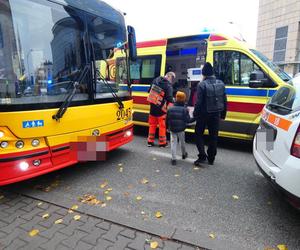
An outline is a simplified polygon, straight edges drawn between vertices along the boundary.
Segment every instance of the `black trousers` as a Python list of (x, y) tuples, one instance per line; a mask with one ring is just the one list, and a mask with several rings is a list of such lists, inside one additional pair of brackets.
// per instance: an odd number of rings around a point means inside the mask
[[(220, 114), (219, 113), (215, 114), (204, 115), (200, 118), (197, 119), (195, 130), (196, 136), (196, 143), (198, 151), (198, 156), (200, 159), (204, 159), (207, 157), (209, 161), (214, 161), (215, 157), (217, 153), (217, 145), (219, 128), (220, 118)], [(205, 151), (204, 140), (204, 132), (206, 127), (208, 128), (209, 136), (208, 146), (207, 155)]]

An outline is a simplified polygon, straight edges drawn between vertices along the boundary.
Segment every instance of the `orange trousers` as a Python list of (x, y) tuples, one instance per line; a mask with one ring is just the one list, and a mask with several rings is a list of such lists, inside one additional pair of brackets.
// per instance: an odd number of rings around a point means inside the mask
[(150, 115), (149, 116), (149, 121), (148, 119), (149, 126), (148, 141), (149, 143), (153, 143), (155, 139), (155, 136), (157, 125), (159, 126), (159, 145), (164, 145), (167, 143), (166, 136), (166, 115), (163, 115), (158, 117)]

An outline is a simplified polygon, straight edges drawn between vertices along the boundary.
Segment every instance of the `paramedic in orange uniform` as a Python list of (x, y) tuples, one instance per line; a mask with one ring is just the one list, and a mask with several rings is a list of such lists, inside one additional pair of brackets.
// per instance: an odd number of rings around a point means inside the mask
[(154, 146), (155, 135), (156, 131), (157, 125), (159, 126), (159, 147), (167, 147), (166, 128), (166, 114), (167, 108), (173, 101), (173, 92), (172, 85), (174, 82), (176, 76), (174, 72), (169, 72), (163, 77), (158, 77), (154, 79), (150, 87), (148, 101), (150, 104), (149, 125), (148, 142), (148, 146), (150, 147)]

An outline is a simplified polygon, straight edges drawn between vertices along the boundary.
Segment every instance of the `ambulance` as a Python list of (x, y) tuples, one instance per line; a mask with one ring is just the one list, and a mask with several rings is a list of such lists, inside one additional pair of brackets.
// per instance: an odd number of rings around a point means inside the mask
[(281, 191), (292, 205), (300, 210), (300, 75), (291, 81), (286, 85), (280, 87), (263, 109), (260, 124), (254, 139), (253, 148), (253, 152), (257, 165), (263, 174), (277, 189)]
[[(187, 104), (191, 110), (195, 104), (197, 84), (201, 78), (201, 69), (206, 61), (211, 63), (214, 67), (216, 77), (225, 83), (228, 100), (228, 110), (226, 120), (222, 121), (220, 127), (220, 136), (228, 137), (247, 140), (253, 140), (255, 132), (259, 124), (261, 112), (266, 103), (273, 95), (280, 86), (284, 85), (290, 80), (290, 76), (275, 65), (262, 54), (258, 51), (251, 47), (242, 39), (215, 33), (204, 33), (196, 35), (177, 37), (137, 43), (138, 51), (138, 55), (137, 60), (130, 65), (130, 76), (133, 80), (131, 86), (134, 104), (133, 111), (134, 124), (148, 126), (149, 104), (147, 100), (149, 87), (153, 79), (158, 76), (163, 76), (166, 72), (171, 71), (176, 72), (176, 82), (173, 89), (184, 91), (188, 95)], [(120, 51), (116, 51), (114, 59), (114, 68), (112, 67), (110, 74), (117, 78), (117, 82), (121, 82), (124, 78), (124, 63), (126, 59), (126, 55)], [(194, 124), (187, 129), (188, 132), (194, 132)], [(257, 72), (253, 79), (250, 79), (250, 75), (253, 71)]]

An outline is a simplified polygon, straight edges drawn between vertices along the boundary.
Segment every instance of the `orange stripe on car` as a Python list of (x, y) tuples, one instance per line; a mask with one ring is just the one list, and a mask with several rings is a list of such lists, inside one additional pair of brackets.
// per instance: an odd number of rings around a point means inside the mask
[(277, 127), (278, 127), (286, 131), (288, 131), (292, 123), (292, 121), (279, 117), (273, 114), (269, 114), (268, 118), (268, 122), (269, 122)]

